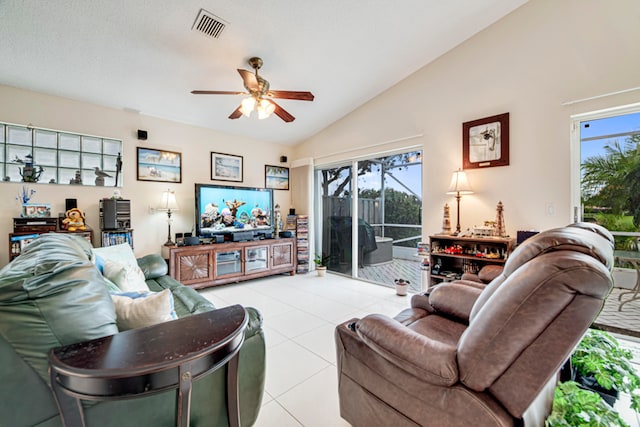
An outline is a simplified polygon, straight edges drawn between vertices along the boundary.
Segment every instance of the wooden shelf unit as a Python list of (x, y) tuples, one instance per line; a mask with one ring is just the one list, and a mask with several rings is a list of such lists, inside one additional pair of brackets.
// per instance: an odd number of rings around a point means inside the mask
[(430, 286), (445, 281), (458, 279), (466, 272), (476, 273), (485, 265), (492, 264), (503, 265), (516, 244), (514, 238), (487, 237), (460, 237), (448, 235), (432, 235), (430, 239)]
[(10, 233), (8, 237), (9, 243), (9, 261), (11, 261), (20, 255), (25, 246), (41, 234), (50, 233), (67, 233), (81, 236), (88, 240), (93, 245), (93, 232), (90, 227), (86, 226), (86, 230), (71, 232), (67, 230), (61, 230), (59, 229), (54, 231), (48, 230), (44, 231), (22, 232), (18, 232)]
[(170, 276), (183, 284), (197, 289), (283, 273), (296, 274), (296, 264), (295, 238), (278, 238), (254, 241), (186, 246), (169, 246), (169, 256)]

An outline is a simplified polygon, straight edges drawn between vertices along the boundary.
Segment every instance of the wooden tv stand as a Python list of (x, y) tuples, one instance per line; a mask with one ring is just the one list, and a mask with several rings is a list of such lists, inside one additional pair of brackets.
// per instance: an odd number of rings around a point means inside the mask
[(296, 267), (295, 244), (295, 238), (278, 238), (253, 241), (187, 246), (173, 246), (169, 248), (169, 267), (171, 277), (183, 284), (196, 289), (236, 282), (283, 273), (295, 274)]

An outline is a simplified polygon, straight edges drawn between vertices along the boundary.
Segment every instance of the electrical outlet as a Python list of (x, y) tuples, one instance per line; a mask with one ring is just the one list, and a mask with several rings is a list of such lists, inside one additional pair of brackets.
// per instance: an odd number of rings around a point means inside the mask
[(555, 214), (555, 207), (554, 203), (548, 202), (546, 205), (546, 207), (545, 211), (547, 216), (554, 216)]

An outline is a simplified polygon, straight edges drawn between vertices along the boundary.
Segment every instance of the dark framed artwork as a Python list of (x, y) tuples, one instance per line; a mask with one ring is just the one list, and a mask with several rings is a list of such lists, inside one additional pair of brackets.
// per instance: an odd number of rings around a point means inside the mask
[(156, 149), (137, 147), (137, 180), (146, 181), (182, 183), (181, 165), (182, 153)]
[(241, 156), (227, 154), (214, 152), (211, 152), (211, 180), (217, 180), (241, 182), (243, 181), (243, 157)]
[(483, 168), (509, 165), (509, 113), (502, 114), (463, 123), (463, 169)]
[(289, 168), (285, 167), (275, 166), (269, 165), (265, 165), (265, 187), (267, 188), (281, 190), (289, 190)]

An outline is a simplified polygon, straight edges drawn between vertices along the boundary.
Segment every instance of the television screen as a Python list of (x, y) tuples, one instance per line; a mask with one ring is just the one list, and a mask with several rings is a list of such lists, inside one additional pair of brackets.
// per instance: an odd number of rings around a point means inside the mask
[(232, 233), (238, 231), (248, 231), (253, 230), (270, 231), (272, 227), (272, 219), (273, 193), (271, 189), (196, 184), (195, 188), (196, 216), (197, 231), (198, 236), (206, 236), (215, 234)]

